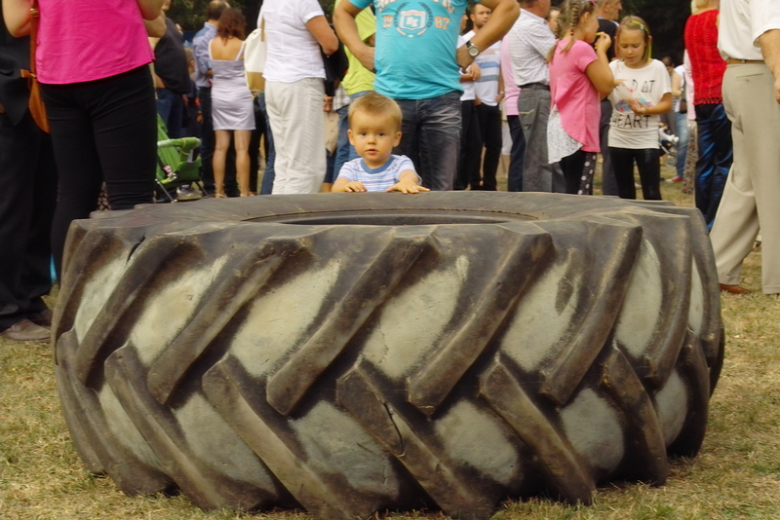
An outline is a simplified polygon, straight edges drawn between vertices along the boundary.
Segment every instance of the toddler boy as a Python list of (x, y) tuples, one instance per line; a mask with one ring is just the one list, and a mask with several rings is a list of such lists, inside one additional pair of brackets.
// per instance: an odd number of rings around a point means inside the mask
[(358, 192), (399, 191), (403, 193), (416, 193), (430, 190), (419, 185), (421, 180), (414, 169), (412, 161), (405, 156), (393, 155), (391, 150), (399, 144), (401, 137), (401, 124), (402, 116), (400, 108), (395, 101), (375, 92), (370, 92), (353, 101), (350, 106), (348, 137), (360, 158), (344, 164), (333, 187), (331, 192)]

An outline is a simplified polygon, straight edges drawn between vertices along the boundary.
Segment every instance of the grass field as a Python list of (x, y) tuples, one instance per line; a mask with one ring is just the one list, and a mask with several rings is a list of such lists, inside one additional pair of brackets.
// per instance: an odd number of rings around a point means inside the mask
[[(623, 519), (640, 520), (663, 519), (780, 519), (780, 363), (780, 299), (759, 293), (721, 297), (727, 334), (725, 367), (710, 408), (710, 427), (701, 452), (696, 458), (674, 460), (667, 485), (655, 488), (639, 484), (610, 485), (599, 490), (595, 504), (589, 507), (571, 507), (543, 500), (506, 503), (495, 517), (502, 520), (541, 519)], [(307, 514), (289, 511), (260, 514), (200, 511), (182, 497), (127, 497), (118, 491), (111, 480), (88, 474), (72, 446), (59, 406), (50, 345), (0, 341), (0, 517), (4, 520), (110, 520), (125, 519), (184, 520), (271, 517), (277, 520), (305, 519)], [(760, 251), (756, 251), (747, 260), (743, 281), (749, 288), (760, 289)], [(691, 206), (691, 198), (680, 194), (680, 185), (663, 184), (664, 197), (680, 205)], [(441, 513), (416, 512), (402, 515), (392, 514), (392, 518), (441, 518)]]

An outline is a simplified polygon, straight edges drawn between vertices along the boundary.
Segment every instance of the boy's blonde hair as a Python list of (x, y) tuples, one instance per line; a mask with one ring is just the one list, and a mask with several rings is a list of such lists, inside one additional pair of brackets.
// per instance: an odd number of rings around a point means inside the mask
[(385, 116), (390, 118), (392, 122), (396, 125), (396, 129), (400, 131), (402, 122), (402, 113), (400, 107), (394, 100), (373, 91), (371, 91), (351, 102), (348, 114), (350, 125), (352, 124), (353, 114), (358, 111), (365, 112), (377, 116)]

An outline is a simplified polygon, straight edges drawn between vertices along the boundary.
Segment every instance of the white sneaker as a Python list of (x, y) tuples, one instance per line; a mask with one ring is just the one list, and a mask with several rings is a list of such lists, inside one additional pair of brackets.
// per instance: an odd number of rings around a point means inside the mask
[(177, 200), (180, 201), (197, 200), (202, 198), (201, 194), (190, 186), (182, 186), (177, 189)]

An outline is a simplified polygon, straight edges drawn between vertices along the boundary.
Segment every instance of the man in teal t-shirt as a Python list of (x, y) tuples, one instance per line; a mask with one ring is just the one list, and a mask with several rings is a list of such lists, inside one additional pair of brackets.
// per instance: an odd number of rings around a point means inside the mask
[[(423, 179), (423, 185), (437, 191), (452, 190), (456, 173), (461, 122), (459, 68), (468, 66), (480, 52), (501, 38), (512, 26), (519, 13), (517, 0), (483, 0), (479, 2), (495, 12), (477, 36), (456, 50), (459, 25), (468, 0), (350, 0), (339, 2), (334, 12), (334, 20), (338, 34), (344, 43), (366, 68), (376, 71), (375, 90), (397, 101), (403, 112), (402, 137), (401, 143), (394, 153), (412, 158)], [(354, 18), (371, 3), (375, 6), (377, 23), (376, 52), (360, 39)]]

